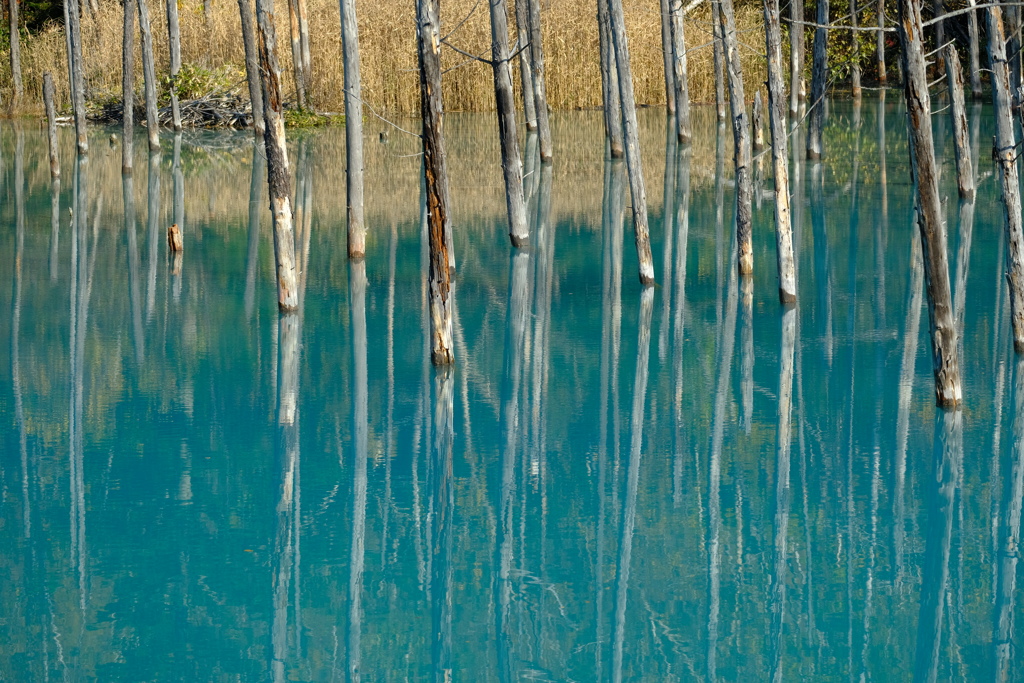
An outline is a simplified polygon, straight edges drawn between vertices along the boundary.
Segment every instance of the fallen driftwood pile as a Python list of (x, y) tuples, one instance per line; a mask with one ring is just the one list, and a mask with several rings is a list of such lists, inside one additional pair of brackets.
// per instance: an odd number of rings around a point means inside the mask
[[(201, 98), (179, 102), (182, 125), (186, 127), (217, 127), (244, 128), (252, 125), (250, 100), (230, 92), (210, 93)], [(91, 121), (108, 124), (115, 124), (122, 121), (123, 113), (122, 102), (114, 101), (90, 111), (88, 117)], [(172, 111), (170, 105), (158, 108), (158, 119), (161, 126), (172, 126)], [(137, 120), (144, 120), (144, 106), (138, 103), (135, 107), (135, 116)]]

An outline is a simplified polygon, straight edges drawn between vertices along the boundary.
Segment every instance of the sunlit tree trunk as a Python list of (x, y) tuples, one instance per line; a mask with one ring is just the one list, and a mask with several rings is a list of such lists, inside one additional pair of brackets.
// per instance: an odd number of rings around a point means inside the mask
[(725, 76), (724, 36), (721, 28), (722, 24), (720, 16), (720, 1), (711, 2), (712, 10), (713, 56), (715, 87), (715, 98), (717, 121), (724, 121), (726, 117), (725, 86)]
[(122, 103), (123, 115), (122, 138), (122, 174), (131, 174), (133, 162), (134, 105), (134, 17), (135, 11), (134, 0), (123, 0), (123, 33), (122, 56)]
[[(520, 71), (520, 82), (526, 131), (537, 131), (537, 116), (535, 104), (532, 68), (530, 61), (531, 50), (524, 48), (530, 38), (528, 0), (515, 0), (517, 35), (516, 52), (518, 52)], [(602, 32), (598, 38), (602, 41), (600, 46), (603, 66), (604, 52), (604, 35)], [(604, 0), (598, 0), (599, 13), (600, 18), (600, 9)]]
[(965, 107), (963, 75), (956, 47), (952, 42), (944, 50), (947, 87), (950, 95), (950, 114), (954, 137), (957, 171), (958, 189), (961, 199), (973, 202), (975, 191), (967, 118)]
[(671, 0), (659, 0), (660, 9), (662, 50), (665, 86), (665, 93), (667, 110), (670, 115), (675, 114), (676, 109), (674, 67), (672, 31), (672, 20), (669, 5)]
[(8, 0), (9, 36), (9, 58), (12, 77), (13, 91), (10, 106), (12, 111), (19, 107), (24, 93), (22, 78), (20, 47), (20, 29), (18, 0)]
[[(177, 90), (177, 80), (181, 67), (181, 44), (177, 0), (166, 0), (166, 7), (170, 63), (170, 94), (172, 113), (172, 126), (175, 131), (181, 131), (182, 125)], [(242, 20), (243, 40), (246, 36), (246, 23), (244, 15)], [(249, 38), (252, 39), (252, 22), (249, 18)], [(257, 76), (250, 75), (250, 95), (254, 77), (258, 80)], [(245, 2), (246, 12), (248, 12), (248, 0), (239, 0), (240, 5)], [(254, 114), (254, 122), (256, 117), (255, 110), (256, 101), (253, 100)], [(256, 56), (252, 64), (256, 64)], [(247, 52), (247, 67), (248, 65), (248, 50)], [(255, 55), (255, 47), (252, 52)], [(259, 115), (262, 117), (262, 110)]]
[(538, 130), (540, 145), (540, 155), (542, 163), (547, 163), (551, 161), (553, 153), (546, 90), (545, 64), (542, 43), (540, 0), (527, 0), (528, 4), (530, 23), (531, 62), (534, 92), (534, 98), (538, 124)]
[(806, 147), (808, 159), (817, 160), (821, 158), (823, 153), (824, 99), (826, 93), (827, 63), (827, 29), (822, 27), (829, 23), (829, 0), (818, 0), (816, 22), (818, 26), (815, 30), (814, 36), (811, 99), (811, 110)]
[(674, 73), (673, 79), (677, 136), (678, 142), (687, 143), (692, 139), (692, 133), (688, 84), (688, 72), (687, 57), (684, 33), (683, 0), (671, 0), (672, 61)]
[(157, 113), (157, 89), (151, 27), (148, 12), (147, 0), (136, 0), (138, 7), (142, 48), (144, 88), (146, 107), (147, 133), (149, 150), (155, 151), (160, 149), (159, 132), (159, 123)]
[(799, 103), (804, 97), (804, 80), (803, 71), (804, 65), (805, 33), (803, 25), (798, 22), (803, 22), (804, 0), (790, 0), (789, 8), (790, 28), (789, 38), (790, 56), (790, 103), (789, 110), (791, 116), (795, 116), (799, 108)]
[(597, 0), (598, 12), (600, 62), (603, 95), (605, 128), (610, 146), (610, 154), (612, 158), (621, 158), (624, 154), (623, 132), (617, 64), (611, 26), (609, 0)]
[[(860, 54), (859, 31), (853, 30), (851, 34), (852, 49), (853, 53), (851, 67), (851, 94), (856, 101), (862, 97)], [(856, 0), (850, 0), (851, 25), (855, 27), (859, 26), (858, 10), (858, 5)]]
[(364, 173), (362, 115), (363, 109), (361, 84), (358, 27), (354, 0), (341, 0), (341, 17), (345, 91), (346, 157), (348, 244), (349, 258), (359, 258), (365, 256)]

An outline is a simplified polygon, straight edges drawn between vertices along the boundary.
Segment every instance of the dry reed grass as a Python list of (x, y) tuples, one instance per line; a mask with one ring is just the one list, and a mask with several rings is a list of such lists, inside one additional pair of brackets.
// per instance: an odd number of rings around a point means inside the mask
[[(417, 115), (419, 105), (412, 0), (358, 0), (364, 101), (383, 116)], [(594, 0), (542, 0), (549, 106), (555, 110), (596, 107), (600, 105), (600, 77)], [(183, 61), (212, 69), (226, 68), (242, 82), (244, 63), (237, 4), (227, 1), (216, 3), (209, 18), (204, 16), (201, 1), (180, 2)], [(339, 15), (336, 0), (308, 0), (313, 77), (310, 99), (318, 111), (341, 111), (343, 107)], [(103, 0), (97, 13), (83, 18), (83, 37), (87, 83), (93, 100), (116, 97), (120, 87), (121, 5), (110, 0)], [(626, 0), (626, 14), (637, 103), (660, 104), (665, 103), (658, 3), (652, 0)], [(23, 72), (28, 99), (38, 108), (43, 72), (52, 71), (61, 105), (67, 107), (68, 93), (63, 27), (55, 24), (23, 42)], [(444, 83), (445, 107), (450, 111), (491, 111), (494, 107), (493, 82), (489, 66), (445, 49), (443, 64), (448, 71)], [(709, 6), (704, 6), (687, 17), (691, 96), (694, 102), (707, 102), (714, 98)], [(486, 6), (476, 0), (449, 0), (441, 4), (444, 26), (452, 27), (472, 13), (449, 40), (471, 54), (489, 56), (489, 26)], [(737, 11), (748, 95), (765, 80), (761, 12), (756, 4), (742, 4)], [(158, 71), (165, 75), (168, 68), (166, 18), (162, 3), (150, 0)], [(281, 63), (286, 87), (291, 88), (291, 55), (288, 46), (288, 18), (284, 3), (279, 0), (277, 17)], [(0, 89), (11, 88), (7, 57), (1, 54)], [(137, 79), (141, 93), (141, 63), (137, 54)]]

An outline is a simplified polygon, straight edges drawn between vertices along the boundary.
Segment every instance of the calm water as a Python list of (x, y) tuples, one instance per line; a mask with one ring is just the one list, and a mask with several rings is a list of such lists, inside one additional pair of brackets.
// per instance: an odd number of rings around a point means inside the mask
[[(642, 111), (658, 287), (644, 293), (638, 284), (623, 168), (602, 159), (600, 118), (592, 112), (556, 116), (556, 165), (545, 170), (528, 161), (534, 246), (511, 253), (505, 232), (495, 126), (489, 117), (450, 116), (457, 260), (456, 369), (439, 375), (428, 362), (416, 144), (399, 133), (371, 146), (368, 162), (369, 253), (363, 265), (345, 261), (341, 129), (312, 133), (292, 141), (303, 270), (301, 315), (277, 317), (265, 180), (246, 133), (191, 136), (152, 162), (140, 155), (132, 185), (121, 185), (120, 151), (95, 130), (91, 157), (76, 171), (65, 129), (62, 185), (51, 194), (42, 132), (0, 128), (0, 340), (0, 680), (432, 680), (604, 680), (905, 680), (919, 678), (1024, 680), (1016, 553), (1024, 488), (1024, 365), (1011, 352), (998, 190), (987, 150), (979, 154), (982, 182), (976, 206), (958, 207), (948, 127), (940, 117), (951, 270), (963, 333), (965, 410), (947, 415), (934, 409), (922, 268), (913, 229), (904, 115), (893, 92), (886, 105), (832, 102), (823, 165), (793, 168), (800, 305), (784, 316), (777, 303), (771, 197), (765, 194), (755, 213), (755, 278), (741, 285), (732, 266), (731, 142), (716, 147), (717, 128), (702, 111), (692, 152), (666, 147), (663, 112)], [(185, 251), (180, 262), (169, 260), (163, 235), (171, 221), (184, 226)], [(988, 107), (972, 110), (976, 148), (989, 148)]]

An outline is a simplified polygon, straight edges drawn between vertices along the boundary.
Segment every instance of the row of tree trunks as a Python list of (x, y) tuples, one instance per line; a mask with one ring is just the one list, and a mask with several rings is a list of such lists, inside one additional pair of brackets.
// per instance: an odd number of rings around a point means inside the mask
[[(181, 54), (180, 28), (178, 14), (177, 0), (166, 0), (167, 25), (169, 40), (170, 74), (170, 95), (172, 111), (172, 123), (174, 131), (180, 131), (182, 127), (181, 117), (177, 93), (177, 79), (182, 65)], [(255, 43), (252, 37), (252, 22), (250, 17), (248, 23), (248, 37), (246, 32), (246, 15), (242, 15), (243, 43), (247, 37), (251, 43)], [(256, 65), (255, 49), (253, 49), (253, 59), (251, 65), (249, 57), (249, 45), (246, 44), (246, 57), (247, 71)], [(254, 126), (256, 121), (256, 99), (252, 99)], [(239, 4), (245, 3), (245, 14), (249, 11), (248, 0), (239, 0)], [(252, 95), (252, 75), (250, 75), (250, 95)], [(258, 73), (254, 68), (250, 73), (254, 74)], [(260, 108), (262, 111), (262, 98), (260, 98)]]
[(959, 371), (957, 333), (952, 305), (945, 230), (938, 187), (938, 167), (935, 160), (924, 46), (920, 0), (899, 0), (899, 29), (910, 142), (911, 169), (917, 190), (917, 220), (920, 231), (927, 288), (936, 400), (941, 406), (954, 406), (963, 400)]
[(963, 74), (955, 45), (951, 42), (943, 51), (950, 102), (951, 119), (954, 137), (959, 197), (967, 201), (973, 201), (975, 195), (974, 178), (970, 145), (970, 138), (965, 107)]
[(689, 143), (692, 138), (692, 132), (688, 86), (688, 72), (684, 28), (683, 5), (682, 0), (671, 0), (671, 17), (672, 56), (675, 114), (677, 138), (680, 143)]
[(822, 134), (824, 122), (824, 100), (826, 88), (827, 66), (827, 41), (828, 29), (824, 28), (829, 22), (829, 0), (818, 0), (816, 23), (819, 25), (815, 30), (813, 48), (812, 84), (811, 91), (811, 109), (806, 148), (808, 159), (815, 160), (821, 159), (823, 152)]
[(341, 0), (341, 23), (345, 92), (346, 157), (348, 254), (352, 258), (362, 258), (365, 254), (364, 176), (361, 81), (357, 19), (354, 0)]
[(488, 0), (490, 13), (492, 65), (501, 151), (501, 158), (505, 189), (508, 224), (510, 241), (514, 247), (526, 246), (529, 238), (523, 184), (521, 155), (516, 129), (515, 110), (508, 40), (507, 9), (505, 0)]
[(148, 11), (147, 0), (136, 0), (138, 6), (139, 20), (142, 48), (144, 84), (148, 144), (150, 152), (160, 150), (159, 131), (159, 124), (157, 114), (157, 89), (151, 26)]
[[(609, 0), (597, 0), (599, 37), (600, 63), (602, 78), (602, 89), (606, 135), (609, 141), (610, 154), (611, 158), (621, 158), (624, 154), (624, 148), (617, 64), (611, 26)], [(517, 0), (518, 4), (527, 0)]]
[[(517, 33), (517, 49), (519, 56), (521, 92), (522, 93), (525, 122), (527, 131), (537, 131), (537, 116), (534, 95), (532, 68), (530, 58), (531, 51), (523, 48), (529, 40), (529, 9), (526, 0), (516, 0), (515, 4)], [(598, 12), (599, 18), (603, 4), (602, 0), (598, 0)], [(603, 61), (605, 45), (601, 42), (601, 54)], [(603, 41), (605, 37), (602, 32), (599, 40)]]
[(135, 13), (134, 0), (123, 0), (122, 88), (123, 117), (122, 126), (122, 174), (127, 175), (132, 174), (133, 158), (134, 111), (134, 21)]
[(88, 145), (86, 125), (84, 71), (82, 56), (82, 43), (78, 0), (64, 0), (65, 25), (70, 28), (66, 32), (66, 41), (70, 91), (75, 122), (77, 151), (81, 154), (88, 152)]
[[(265, 130), (263, 114), (263, 100), (259, 70), (259, 56), (256, 40), (253, 16), (250, 0), (238, 0), (243, 47), (245, 55), (246, 73), (252, 113), (252, 122), (255, 136), (259, 139), (263, 137)], [(175, 130), (180, 130), (181, 122), (176, 93), (172, 87), (172, 107)], [(170, 24), (171, 7), (174, 7), (174, 19), (175, 33), (177, 30), (177, 17), (176, 0), (168, 0), (168, 15)], [(172, 81), (176, 76), (172, 57)], [(180, 69), (180, 45), (178, 57)], [(176, 42), (172, 38), (172, 45)]]

